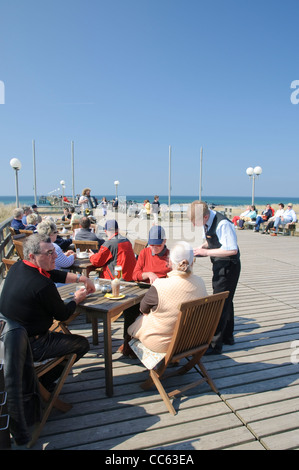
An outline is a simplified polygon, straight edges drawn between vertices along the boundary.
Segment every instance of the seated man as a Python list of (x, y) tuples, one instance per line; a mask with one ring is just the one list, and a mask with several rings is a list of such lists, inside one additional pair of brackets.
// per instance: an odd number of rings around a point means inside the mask
[(21, 233), (18, 231), (21, 229), (26, 229), (26, 227), (22, 221), (23, 213), (23, 209), (19, 208), (15, 208), (13, 212), (13, 218), (11, 223), (11, 227), (14, 229), (16, 234), (17, 234)]
[(274, 227), (272, 230), (275, 232), (270, 235), (273, 236), (277, 236), (279, 224), (280, 225), (286, 226), (285, 225), (290, 223), (294, 223), (297, 221), (297, 217), (295, 211), (294, 212), (292, 203), (289, 203), (286, 210), (285, 210), (281, 216), (277, 217), (276, 218), (274, 222)]
[[(75, 312), (77, 304), (84, 300), (88, 293), (96, 291), (93, 282), (87, 277), (54, 269), (56, 256), (56, 252), (50, 238), (44, 235), (33, 234), (24, 241), (24, 259), (14, 264), (8, 272), (0, 298), (0, 311), (2, 315), (22, 325), (27, 331), (32, 350), (33, 360), (38, 362), (50, 358), (63, 356), (67, 354), (77, 354), (76, 361), (89, 351), (89, 342), (85, 337), (74, 334), (67, 335), (48, 331), (55, 319), (62, 321), (66, 320)], [(67, 283), (82, 282), (86, 288), (76, 291), (72, 300), (66, 304), (62, 300), (56, 287), (55, 282)], [(47, 388), (59, 377), (62, 367), (58, 366), (43, 376), (43, 385)]]
[[(169, 251), (166, 245), (166, 235), (163, 227), (155, 224), (149, 231), (148, 247), (144, 248), (140, 253), (132, 277), (134, 281), (141, 281), (151, 284), (158, 278), (165, 278), (171, 269), (169, 265)], [(128, 328), (135, 320), (140, 313), (139, 309), (139, 305), (136, 305), (124, 311), (124, 344), (117, 350), (128, 357), (133, 355), (131, 348), (128, 344), (131, 338), (127, 332)]]
[(134, 252), (130, 241), (126, 238), (118, 234), (118, 225), (116, 220), (108, 220), (105, 225), (105, 231), (107, 235), (107, 239), (101, 246), (98, 252), (94, 253), (90, 249), (90, 262), (96, 267), (104, 267), (100, 277), (108, 279), (114, 279), (115, 275), (115, 266), (117, 265), (122, 267), (122, 276), (124, 281), (131, 281), (133, 272), (136, 262)]
[(90, 228), (91, 224), (90, 218), (86, 216), (84, 216), (80, 218), (80, 229), (76, 231), (74, 239), (77, 240), (87, 240), (98, 241), (98, 244), (99, 248), (104, 243), (104, 239), (99, 239), (95, 234)]
[(279, 203), (279, 208), (274, 215), (268, 219), (267, 224), (264, 231), (260, 233), (264, 234), (269, 233), (271, 232), (269, 231), (273, 228), (276, 217), (281, 217), (279, 216), (283, 215), (284, 209), (284, 205), (283, 203)]
[(262, 213), (261, 216), (257, 216), (255, 225), (254, 232), (259, 232), (260, 224), (269, 220), (270, 216), (271, 218), (273, 214), (272, 209), (270, 204), (267, 204), (265, 209)]

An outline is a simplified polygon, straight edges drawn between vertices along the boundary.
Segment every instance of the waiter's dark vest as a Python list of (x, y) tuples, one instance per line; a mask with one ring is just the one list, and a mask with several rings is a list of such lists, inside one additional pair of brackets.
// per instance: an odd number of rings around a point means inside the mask
[[(222, 220), (226, 220), (230, 223), (232, 223), (229, 219), (217, 211), (214, 219), (210, 228), (206, 233), (206, 238), (208, 245), (208, 249), (214, 249), (221, 248), (221, 244), (216, 233), (216, 230), (218, 225)], [(238, 254), (223, 258), (221, 257), (211, 257), (211, 261), (213, 262), (218, 261), (226, 261), (231, 260), (234, 264), (238, 262), (240, 258), (240, 253), (238, 248)]]

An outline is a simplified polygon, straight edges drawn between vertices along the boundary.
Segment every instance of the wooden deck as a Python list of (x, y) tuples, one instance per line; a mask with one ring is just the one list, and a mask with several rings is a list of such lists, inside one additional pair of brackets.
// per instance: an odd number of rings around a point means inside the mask
[[(170, 415), (155, 389), (145, 393), (139, 386), (146, 373), (140, 362), (121, 357), (116, 351), (122, 340), (123, 323), (121, 318), (112, 325), (113, 337), (113, 352), (114, 396), (107, 399), (105, 392), (103, 361), (103, 345), (101, 341), (97, 347), (91, 345), (90, 353), (77, 364), (62, 391), (62, 397), (73, 404), (72, 410), (64, 415), (54, 412), (45, 425), (43, 432), (34, 449), (121, 450), (154, 449), (164, 450), (237, 449), (252, 450), (299, 449), (299, 365), (292, 363), (291, 358), (293, 341), (298, 341), (298, 355), (294, 357), (299, 361), (299, 237), (282, 236), (272, 237), (247, 231), (238, 231), (238, 238), (241, 251), (242, 272), (235, 297), (236, 341), (235, 346), (225, 346), (222, 355), (207, 357), (204, 362), (220, 392), (219, 396), (211, 391), (206, 384), (175, 400), (174, 405), (178, 412), (176, 416)], [(207, 258), (196, 260), (195, 272), (203, 277), (211, 294), (211, 263)], [(82, 316), (72, 326), (72, 330), (85, 335), (91, 339), (91, 327)]]

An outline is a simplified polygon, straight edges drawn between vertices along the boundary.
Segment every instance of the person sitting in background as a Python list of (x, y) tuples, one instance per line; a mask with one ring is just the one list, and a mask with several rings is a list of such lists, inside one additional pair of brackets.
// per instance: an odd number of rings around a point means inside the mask
[[(139, 281), (151, 284), (158, 278), (165, 278), (171, 270), (169, 263), (169, 251), (166, 245), (166, 235), (163, 226), (153, 225), (149, 232), (148, 247), (142, 249), (138, 257), (132, 276), (133, 281)], [(124, 311), (124, 329), (123, 334), (124, 342), (117, 351), (126, 356), (134, 357), (134, 354), (129, 345), (130, 337), (127, 332), (128, 327), (134, 322), (140, 313), (139, 309), (139, 305), (134, 305)]]
[[(60, 247), (63, 252), (65, 252), (72, 244), (72, 238), (64, 238), (57, 233), (57, 235), (55, 243), (56, 244)], [(53, 223), (55, 224), (53, 217), (49, 216), (46, 216), (44, 220), (44, 221), (48, 221)]]
[(261, 232), (263, 234), (270, 233), (270, 230), (273, 228), (276, 217), (281, 217), (279, 216), (283, 215), (284, 209), (284, 205), (283, 203), (279, 203), (279, 208), (276, 212), (274, 216), (270, 217), (267, 222), (268, 222), (266, 228), (265, 226), (265, 230)]
[(68, 268), (74, 263), (76, 256), (73, 250), (69, 250), (64, 253), (61, 248), (56, 242), (57, 234), (57, 228), (54, 222), (49, 221), (44, 221), (37, 225), (37, 231), (39, 234), (48, 236), (53, 244), (57, 256), (55, 260), (55, 269), (60, 270), (58, 269)]
[(13, 210), (13, 218), (11, 224), (11, 226), (14, 230), (16, 234), (20, 234), (19, 230), (22, 229), (26, 229), (26, 227), (22, 221), (23, 213), (23, 209), (21, 208), (17, 208)]
[(70, 211), (68, 207), (66, 207), (62, 210), (64, 211), (64, 215), (62, 217), (62, 221), (69, 221), (72, 217), (72, 213), (71, 215)]
[(32, 212), (33, 213), (28, 214), (27, 219), (27, 223), (26, 230), (29, 230), (36, 231), (36, 229), (38, 222), (38, 215), (36, 213)]
[(23, 214), (22, 221), (25, 226), (27, 226), (27, 217), (31, 212), (32, 214), (32, 210), (30, 206), (23, 206)]
[(285, 210), (281, 216), (275, 218), (273, 230), (275, 231), (270, 235), (273, 236), (277, 236), (278, 230), (279, 225), (285, 226), (286, 224), (293, 223), (297, 221), (297, 217), (295, 212), (293, 209), (293, 204), (289, 203), (286, 210)]
[(140, 308), (142, 315), (138, 316), (135, 322), (128, 327), (128, 334), (132, 337), (139, 339), (146, 347), (155, 352), (165, 353), (171, 341), (175, 326), (182, 302), (191, 301), (208, 295), (204, 281), (198, 276), (194, 275), (192, 271), (194, 256), (192, 247), (187, 242), (181, 241), (176, 244), (170, 251), (170, 256), (169, 260), (172, 269), (164, 279), (156, 279), (141, 301)]
[(240, 217), (239, 224), (239, 230), (243, 230), (244, 228), (244, 223), (247, 221), (255, 221), (257, 216), (257, 212), (255, 206), (251, 204), (249, 213), (245, 216), (244, 217)]
[(38, 211), (38, 208), (36, 204), (34, 204), (30, 207), (32, 208), (32, 212), (36, 214), (38, 218), (38, 222), (39, 224), (42, 220), (42, 218)]
[(254, 232), (259, 232), (260, 224), (269, 220), (273, 215), (272, 209), (270, 204), (267, 204), (266, 207), (260, 216), (257, 216), (256, 221)]
[(122, 267), (122, 276), (125, 281), (132, 281), (132, 274), (136, 263), (136, 259), (134, 253), (131, 243), (128, 239), (118, 234), (118, 224), (116, 220), (112, 219), (107, 221), (105, 225), (105, 231), (108, 239), (102, 244), (98, 252), (94, 253), (90, 249), (90, 262), (96, 267), (103, 267), (103, 271), (101, 273), (101, 277), (112, 280), (115, 276), (115, 266), (117, 265)]
[(79, 221), (81, 217), (81, 215), (76, 212), (74, 207), (72, 207), (70, 208), (71, 218), (70, 223), (73, 224), (75, 222), (79, 222)]
[(76, 231), (74, 239), (77, 240), (87, 240), (96, 241), (98, 242), (98, 246), (100, 249), (100, 246), (104, 243), (104, 239), (99, 239), (95, 234), (90, 228), (91, 224), (90, 218), (86, 216), (82, 216), (80, 220), (80, 229)]
[(232, 219), (233, 224), (236, 226), (238, 225), (237, 223), (240, 218), (245, 217), (249, 214), (250, 210), (250, 206), (247, 206), (247, 208), (244, 212), (239, 215), (241, 216), (234, 216)]

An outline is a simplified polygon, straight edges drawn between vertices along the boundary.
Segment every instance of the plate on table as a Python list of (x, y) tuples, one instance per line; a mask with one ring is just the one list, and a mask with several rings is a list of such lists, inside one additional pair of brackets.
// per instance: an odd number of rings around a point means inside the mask
[(113, 300), (119, 300), (125, 298), (125, 294), (122, 294), (116, 297), (112, 295), (114, 294), (107, 293), (106, 295), (105, 293), (105, 297), (110, 299)]
[(76, 257), (79, 259), (85, 259), (89, 258), (89, 254), (86, 252), (82, 252), (78, 253)]

